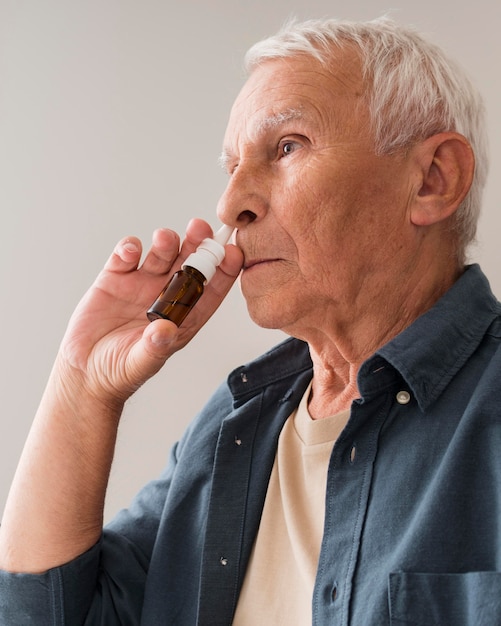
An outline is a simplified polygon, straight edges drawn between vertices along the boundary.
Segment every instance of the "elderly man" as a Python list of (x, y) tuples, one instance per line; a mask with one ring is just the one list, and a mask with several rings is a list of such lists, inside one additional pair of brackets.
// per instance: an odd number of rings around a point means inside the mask
[[(474, 238), (486, 165), (481, 103), (463, 73), (417, 34), (384, 19), (358, 25), (330, 20), (291, 25), (248, 52), (249, 77), (232, 108), (222, 158), (230, 179), (218, 208), (220, 220), (239, 230), (207, 292), (180, 328), (163, 318), (148, 325), (144, 312), (170, 275), (210, 230), (204, 222), (192, 221), (182, 246), (173, 231), (159, 230), (140, 268), (141, 242), (133, 238), (121, 241), (70, 322), (16, 475), (1, 529), (0, 616), (5, 624), (277, 625), (386, 624), (489, 625), (501, 623), (501, 397), (500, 308), (478, 266), (465, 266), (466, 247)], [(259, 326), (282, 329), (292, 337), (256, 361), (231, 373), (176, 446), (163, 476), (145, 487), (130, 507), (102, 531), (103, 502), (121, 409), (130, 394), (191, 338), (214, 311), (242, 268), (241, 284), (251, 317)]]

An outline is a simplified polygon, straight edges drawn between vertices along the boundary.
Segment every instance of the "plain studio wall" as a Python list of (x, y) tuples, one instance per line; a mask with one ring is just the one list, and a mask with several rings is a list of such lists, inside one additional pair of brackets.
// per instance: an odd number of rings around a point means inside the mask
[[(471, 260), (481, 262), (497, 295), (501, 295), (500, 259), (500, 186), (497, 178), (501, 159), (501, 88), (497, 70), (501, 56), (501, 4), (491, 0), (463, 3), (452, 0), (395, 1), (392, 5), (380, 0), (273, 0), (226, 0), (173, 2), (168, 0), (24, 0), (0, 0), (0, 102), (1, 310), (2, 347), (0, 445), (0, 509), (4, 504), (15, 467), (69, 316), (121, 236), (137, 235), (148, 245), (154, 228), (167, 225), (182, 233), (191, 216), (204, 217), (216, 227), (215, 206), (227, 180), (217, 163), (230, 105), (243, 83), (242, 56), (250, 44), (274, 32), (291, 14), (301, 18), (331, 16), (353, 19), (371, 19), (387, 12), (401, 22), (416, 25), (463, 64), (484, 95), (489, 117), (492, 163), (477, 247), (472, 250)], [(249, 319), (237, 285), (214, 317), (191, 344), (128, 402), (121, 426), (106, 508), (106, 519), (128, 503), (140, 486), (162, 470), (170, 447), (227, 373), (284, 338), (280, 332), (260, 330)]]

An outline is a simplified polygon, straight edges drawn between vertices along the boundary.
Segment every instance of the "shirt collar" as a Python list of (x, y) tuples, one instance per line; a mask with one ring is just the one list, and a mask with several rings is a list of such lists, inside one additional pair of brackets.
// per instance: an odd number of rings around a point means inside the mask
[(449, 291), (440, 298), (434, 306), (388, 343), (378, 350), (376, 354), (365, 362), (360, 370), (358, 382), (362, 397), (370, 395), (390, 383), (390, 378), (394, 379), (385, 364), (390, 364), (405, 381), (415, 396), (421, 410), (425, 410), (438, 398), (450, 381), (478, 347), (488, 328), (496, 317), (501, 313), (501, 306), (492, 293), (487, 279), (478, 265), (470, 265)]
[[(286, 395), (292, 393), (301, 395), (311, 378), (312, 364), (307, 344), (299, 339), (289, 338), (250, 363), (237, 368), (228, 376), (228, 383), (234, 399), (237, 403), (243, 402), (250, 396), (275, 383), (286, 383), (287, 388)], [(284, 396), (284, 400), (289, 399)]]

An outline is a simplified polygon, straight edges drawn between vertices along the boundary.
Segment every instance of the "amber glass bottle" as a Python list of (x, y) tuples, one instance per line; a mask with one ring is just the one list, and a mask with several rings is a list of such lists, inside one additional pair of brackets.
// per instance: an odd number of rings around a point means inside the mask
[(175, 273), (171, 280), (165, 287), (151, 307), (147, 310), (147, 316), (150, 321), (162, 318), (172, 321), (179, 326), (187, 316), (204, 292), (204, 287), (212, 278), (225, 255), (225, 246), (232, 234), (234, 228), (224, 225), (216, 234), (213, 239), (205, 238), (194, 253), (189, 255), (182, 267), (182, 269)]
[(147, 312), (147, 316), (150, 321), (161, 318), (170, 320), (179, 326), (202, 295), (204, 290), (205, 277), (197, 269), (188, 266), (176, 273), (152, 306)]

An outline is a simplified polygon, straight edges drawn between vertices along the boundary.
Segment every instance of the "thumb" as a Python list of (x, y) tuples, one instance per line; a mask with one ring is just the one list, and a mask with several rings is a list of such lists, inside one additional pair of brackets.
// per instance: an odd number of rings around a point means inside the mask
[(141, 384), (143, 383), (159, 371), (166, 361), (178, 348), (176, 340), (178, 335), (178, 328), (172, 321), (160, 319), (148, 324), (143, 332), (142, 339), (136, 343), (129, 355), (129, 367), (130, 377), (137, 380)]

